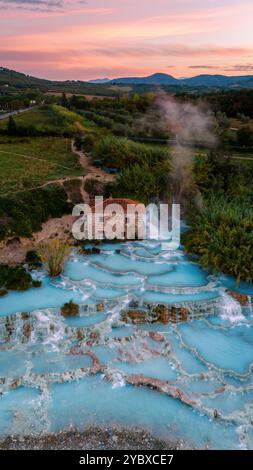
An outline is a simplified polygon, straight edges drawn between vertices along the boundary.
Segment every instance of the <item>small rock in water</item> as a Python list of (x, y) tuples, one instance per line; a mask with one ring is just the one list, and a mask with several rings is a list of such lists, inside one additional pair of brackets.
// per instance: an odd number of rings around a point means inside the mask
[(217, 410), (215, 408), (214, 411), (214, 417), (215, 419), (219, 418), (219, 414)]
[(150, 338), (154, 340), (155, 341), (159, 342), (163, 342), (165, 340), (164, 336), (163, 336), (160, 334), (156, 332), (151, 332), (153, 331), (149, 332), (149, 334)]

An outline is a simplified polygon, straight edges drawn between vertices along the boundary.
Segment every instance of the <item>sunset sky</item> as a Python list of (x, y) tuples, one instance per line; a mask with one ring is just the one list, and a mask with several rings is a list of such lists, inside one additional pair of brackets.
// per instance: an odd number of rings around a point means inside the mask
[(87, 80), (97, 78), (127, 76), (144, 76), (157, 72), (164, 72), (176, 77), (191, 76), (203, 73), (234, 75), (253, 74), (253, 0), (64, 0), (0, 0), (1, 13), (0, 18), (0, 65), (36, 76), (53, 79), (74, 79)]

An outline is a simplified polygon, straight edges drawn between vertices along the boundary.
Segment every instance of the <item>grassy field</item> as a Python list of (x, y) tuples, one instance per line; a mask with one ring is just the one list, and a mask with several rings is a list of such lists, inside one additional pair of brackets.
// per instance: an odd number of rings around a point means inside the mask
[[(57, 105), (52, 105), (48, 106), (44, 106), (32, 109), (29, 111), (14, 116), (15, 122), (19, 125), (25, 127), (29, 127), (33, 126), (37, 130), (41, 132), (49, 132), (62, 133), (66, 132), (70, 133), (75, 132), (77, 123), (82, 124), (83, 118), (78, 114), (70, 111), (65, 108)], [(0, 129), (5, 129), (8, 123), (8, 119), (0, 120)]]
[(77, 176), (83, 174), (83, 170), (79, 164), (78, 158), (71, 150), (71, 140), (66, 138), (53, 137), (13, 138), (9, 138), (1, 136), (0, 139), (0, 195), (41, 185), (49, 181), (63, 177), (70, 176)]

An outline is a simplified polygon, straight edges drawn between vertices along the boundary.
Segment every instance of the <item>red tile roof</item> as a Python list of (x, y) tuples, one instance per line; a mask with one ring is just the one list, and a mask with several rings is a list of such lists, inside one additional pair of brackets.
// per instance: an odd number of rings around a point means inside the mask
[[(130, 205), (134, 205), (136, 206), (140, 204), (138, 201), (136, 201), (126, 198), (108, 198), (103, 201), (103, 211), (108, 205), (113, 204), (117, 204), (121, 206), (124, 210), (125, 213), (127, 210), (127, 206)], [(91, 210), (95, 210), (95, 207), (100, 208), (101, 204), (100, 205), (98, 204), (97, 206), (93, 205)]]

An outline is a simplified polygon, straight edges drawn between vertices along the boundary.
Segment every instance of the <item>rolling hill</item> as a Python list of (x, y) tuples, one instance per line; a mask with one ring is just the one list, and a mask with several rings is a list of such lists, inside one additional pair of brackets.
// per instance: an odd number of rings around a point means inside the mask
[(79, 93), (97, 95), (113, 96), (117, 94), (112, 88), (111, 83), (90, 83), (86, 81), (71, 80), (63, 81), (52, 81), (35, 77), (2, 67), (0, 67), (0, 92), (5, 93), (13, 90), (20, 91), (29, 89), (34, 90), (39, 90), (42, 92), (47, 92), (51, 91), (56, 92), (66, 92), (78, 94)]
[(181, 79), (177, 79), (170, 75), (159, 73), (157, 73), (147, 77), (136, 77), (118, 78), (111, 81), (111, 83), (124, 84), (137, 84), (160, 85), (173, 85), (195, 87), (204, 87), (227, 88), (233, 88), (237, 87), (246, 88), (253, 88), (253, 75), (245, 76), (236, 76), (214, 75), (210, 75), (206, 74), (200, 75), (194, 77)]
[(179, 84), (179, 80), (169, 75), (162, 73), (157, 73), (147, 77), (132, 77), (120, 78), (112, 80), (111, 83), (132, 84), (137, 84), (158, 85), (175, 85)]
[(208, 74), (198, 75), (194, 77), (178, 79), (170, 75), (162, 73), (156, 73), (146, 77), (125, 77), (113, 79), (100, 79), (88, 81), (75, 80), (59, 81), (54, 81), (35, 77), (1, 67), (0, 68), (0, 92), (5, 89), (5, 93), (10, 88), (21, 90), (29, 88), (32, 89), (39, 89), (43, 92), (50, 91), (79, 93), (110, 96), (120, 93), (114, 85), (120, 85), (124, 86), (131, 85), (138, 85), (172, 87), (207, 88), (253, 88), (253, 75), (241, 76), (209, 75)]

